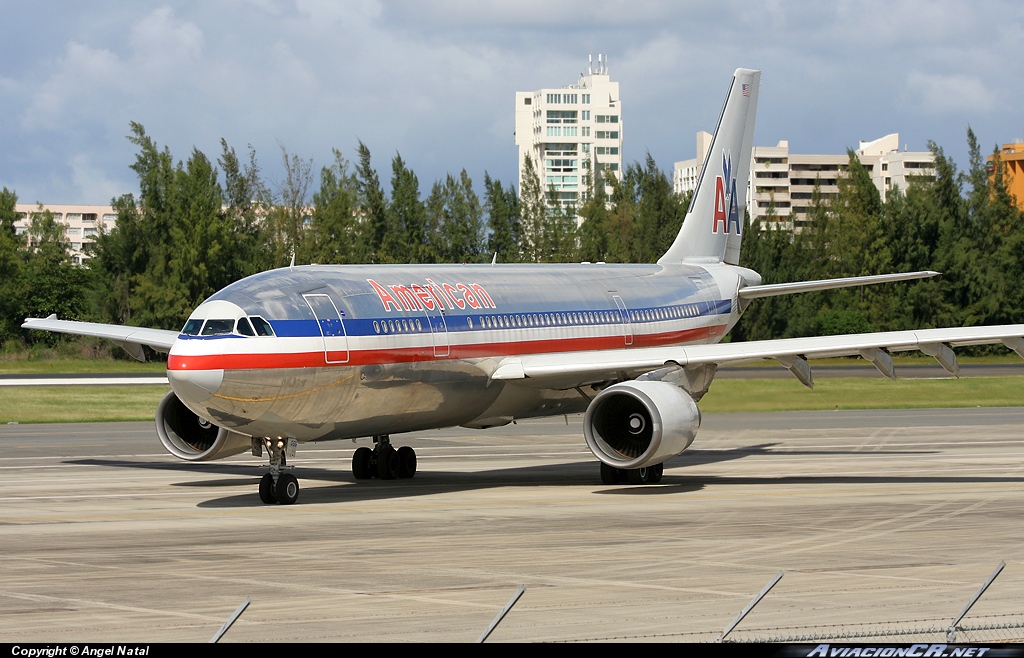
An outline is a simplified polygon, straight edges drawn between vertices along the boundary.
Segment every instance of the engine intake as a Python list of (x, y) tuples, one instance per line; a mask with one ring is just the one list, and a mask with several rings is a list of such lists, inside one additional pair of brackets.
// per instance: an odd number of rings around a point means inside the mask
[(672, 384), (658, 381), (630, 381), (613, 385), (596, 396), (587, 409), (584, 421), (584, 431), (588, 446), (598, 459), (615, 468), (630, 469), (658, 464), (682, 452), (693, 442), (701, 420), (700, 412), (692, 398), (682, 389)]
[(188, 461), (206, 461), (224, 458), (244, 452), (251, 448), (251, 437), (221, 428), (200, 417), (182, 403), (172, 390), (162, 400), (157, 409), (156, 418), (156, 429), (161, 442), (167, 451), (180, 459)]

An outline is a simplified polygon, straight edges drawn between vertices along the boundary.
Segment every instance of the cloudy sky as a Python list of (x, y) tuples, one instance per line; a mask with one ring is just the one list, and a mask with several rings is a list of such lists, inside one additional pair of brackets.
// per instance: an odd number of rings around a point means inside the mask
[(179, 160), (197, 148), (215, 160), (222, 137), (242, 154), (252, 144), (268, 181), (281, 179), (281, 147), (323, 166), (330, 161), (332, 146), (352, 157), (359, 139), (369, 147), (383, 182), (390, 180), (390, 159), (398, 151), (418, 175), (425, 191), (435, 179), (465, 168), (479, 185), (485, 171), (505, 182), (515, 181), (514, 92), (575, 83), (590, 53), (608, 53), (611, 79), (621, 84), (625, 160), (642, 160), (647, 150), (667, 172), (675, 161), (694, 157), (694, 132), (713, 129), (732, 72), (737, 66), (763, 69), (755, 145), (772, 145), (785, 138), (796, 153), (834, 153), (895, 131), (910, 150), (925, 150), (928, 139), (940, 144), (962, 169), (966, 166), (965, 131), (971, 125), (985, 148), (1024, 137), (1024, 3), (1013, 1), (819, 1), (547, 0), (211, 0), (151, 3), (0, 0), (0, 185), (16, 190), (22, 202), (104, 204), (117, 195), (138, 190), (133, 171), (134, 147), (124, 138), (134, 120)]

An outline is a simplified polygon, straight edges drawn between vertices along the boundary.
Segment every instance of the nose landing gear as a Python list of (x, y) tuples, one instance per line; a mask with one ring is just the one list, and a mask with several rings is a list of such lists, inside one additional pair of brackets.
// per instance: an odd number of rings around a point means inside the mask
[(264, 443), (269, 453), (270, 461), (270, 471), (261, 478), (259, 485), (259, 495), (262, 502), (266, 504), (279, 503), (283, 505), (295, 504), (300, 490), (297, 478), (293, 475), (282, 470), (287, 468), (287, 454), (294, 456), (294, 448), (296, 443), (293, 438), (286, 441), (279, 439), (275, 441), (269, 437), (264, 439)]
[(357, 479), (369, 479), (376, 477), (385, 480), (414, 477), (417, 467), (417, 459), (415, 451), (410, 446), (404, 446), (396, 450), (390, 443), (389, 435), (377, 435), (372, 438), (375, 445), (373, 449), (366, 447), (359, 447), (352, 456), (352, 468), (353, 476)]

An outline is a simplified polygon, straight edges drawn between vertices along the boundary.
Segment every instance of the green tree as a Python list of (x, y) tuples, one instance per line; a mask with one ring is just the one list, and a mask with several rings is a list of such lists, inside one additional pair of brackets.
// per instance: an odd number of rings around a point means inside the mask
[(221, 139), (222, 153), (218, 161), (224, 176), (224, 200), (226, 204), (226, 215), (230, 225), (233, 247), (231, 251), (232, 270), (239, 278), (259, 272), (274, 266), (274, 255), (270, 247), (270, 232), (264, 219), (272, 204), (271, 195), (261, 178), (255, 152), (250, 145), (248, 163), (242, 164), (233, 148), (229, 147), (225, 139)]
[(687, 207), (681, 203), (681, 198), (674, 194), (671, 182), (665, 174), (659, 170), (652, 156), (647, 152), (643, 169), (633, 164), (630, 175), (636, 180), (636, 232), (632, 251), (635, 262), (647, 263), (654, 262), (668, 250), (680, 230)]
[(524, 262), (541, 262), (543, 257), (546, 225), (548, 210), (543, 186), (538, 172), (531, 156), (528, 153), (525, 157), (521, 182), (519, 206), (522, 235), (523, 258)]
[(313, 195), (313, 210), (305, 257), (310, 262), (329, 264), (362, 263), (367, 261), (367, 255), (362, 250), (363, 244), (358, 234), (358, 223), (356, 219), (356, 207), (357, 185), (354, 175), (349, 172), (349, 164), (340, 151), (333, 149), (335, 163), (321, 169), (319, 190)]
[(584, 162), (584, 167), (587, 171), (584, 179), (586, 195), (579, 213), (582, 220), (579, 233), (580, 239), (580, 256), (581, 260), (592, 262), (606, 261), (609, 247), (609, 212), (604, 180), (595, 169), (593, 160), (589, 159)]
[(370, 150), (359, 140), (357, 151), (359, 160), (356, 170), (358, 206), (361, 210), (364, 224), (361, 233), (364, 237), (366, 253), (372, 263), (390, 263), (401, 262), (401, 255), (385, 252), (383, 248), (388, 227), (387, 201), (376, 171), (372, 166)]
[(230, 255), (230, 224), (223, 211), (223, 191), (217, 180), (217, 171), (205, 155), (196, 148), (185, 165), (178, 164), (175, 174), (174, 193), (171, 200), (175, 218), (167, 237), (144, 272), (138, 278), (138, 297), (141, 303), (136, 318), (141, 325), (163, 328), (179, 328), (192, 310), (214, 292), (230, 283), (234, 277)]
[(487, 215), (490, 232), (487, 243), (487, 252), (492, 255), (497, 254), (498, 262), (511, 263), (519, 262), (521, 258), (522, 229), (519, 216), (519, 202), (514, 187), (510, 184), (506, 190), (498, 179), (492, 179), (485, 171), (485, 211)]
[[(64, 224), (56, 220), (51, 212), (40, 207), (31, 214), (28, 232), (28, 248), (22, 251), (25, 260), (19, 282), (20, 293), (17, 297), (20, 301), (17, 317), (46, 317), (52, 313), (63, 319), (81, 319), (86, 312), (89, 271), (73, 265), (68, 250), (70, 246), (66, 237)], [(35, 341), (56, 342), (62, 338), (52, 335), (42, 334), (31, 338)]]
[(483, 229), (482, 210), (479, 198), (472, 188), (472, 182), (464, 169), (458, 179), (449, 174), (444, 182), (436, 181), (426, 202), (426, 210), (428, 222), (432, 229), (434, 247), (439, 262), (480, 262), (483, 258)]
[(382, 239), (382, 251), (392, 256), (394, 262), (417, 263), (429, 263), (436, 262), (436, 255), (428, 238), (427, 216), (424, 204), (421, 200), (418, 178), (406, 165), (397, 152), (392, 161), (392, 190), (388, 214), (387, 229)]
[(284, 178), (276, 183), (278, 195), (277, 202), (268, 214), (268, 220), (274, 228), (275, 244), (274, 260), (276, 265), (280, 266), (289, 262), (293, 254), (298, 255), (302, 249), (301, 245), (305, 236), (309, 214), (308, 202), (310, 185), (312, 185), (312, 161), (290, 153), (281, 145)]
[(15, 192), (4, 187), (0, 195), (0, 344), (17, 336), (20, 323), (19, 293), (22, 265), (20, 250), (24, 243), (21, 237), (17, 235), (14, 223), (20, 218), (16, 211), (17, 197)]

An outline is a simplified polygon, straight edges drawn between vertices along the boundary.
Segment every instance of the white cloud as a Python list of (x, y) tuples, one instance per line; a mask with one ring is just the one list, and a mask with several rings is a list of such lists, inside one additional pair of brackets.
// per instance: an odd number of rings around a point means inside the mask
[(86, 199), (102, 199), (104, 204), (108, 203), (110, 199), (120, 196), (127, 191), (125, 180), (113, 180), (108, 177), (108, 172), (101, 166), (97, 166), (88, 154), (79, 153), (72, 156), (68, 161), (75, 198)]
[(988, 89), (984, 82), (977, 76), (962, 74), (932, 74), (913, 71), (907, 77), (907, 103), (927, 114), (957, 113), (987, 113), (995, 107), (996, 95)]
[[(179, 159), (195, 146), (214, 159), (222, 137), (239, 150), (252, 143), (270, 179), (276, 176), (278, 141), (300, 156), (328, 163), (333, 145), (352, 155), (358, 137), (370, 147), (383, 180), (388, 178), (387, 160), (399, 150), (425, 185), (464, 166), (478, 180), (484, 169), (506, 182), (515, 178), (513, 92), (574, 83), (591, 53), (609, 53), (612, 79), (620, 82), (623, 99), (627, 159), (640, 158), (647, 147), (662, 167), (693, 155), (693, 131), (713, 128), (730, 72), (739, 65), (763, 69), (758, 144), (786, 139), (803, 152), (826, 152), (895, 130), (916, 149), (932, 138), (941, 144), (961, 142), (965, 113), (983, 138), (998, 142), (1002, 133), (1018, 135), (1021, 91), (1001, 81), (1019, 78), (1023, 64), (1017, 53), (1024, 31), (1024, 4), (998, 1), (908, 0), (904, 2), (774, 0), (758, 7), (738, 0), (709, 3), (692, 1), (548, 0), (350, 0), (218, 0), (150, 6), (104, 0), (104, 5), (67, 2), (58, 22), (45, 17), (55, 10), (25, 2), (11, 20), (40, 27), (29, 48), (0, 41), (0, 93), (8, 113), (21, 119), (0, 124), (0, 179), (18, 181), (26, 195), (45, 199), (54, 179), (92, 181), (104, 192), (91, 197), (105, 203), (110, 182), (129, 177), (134, 148), (123, 139), (130, 121), (138, 121)], [(90, 154), (77, 175), (67, 153)]]
[(31, 103), (22, 116), (22, 126), (29, 131), (54, 128), (61, 124), (69, 113), (80, 112), (80, 104), (89, 104), (95, 97), (96, 93), (109, 93), (110, 89), (128, 84), (128, 70), (118, 57), (109, 50), (91, 47), (73, 41), (67, 44), (64, 57), (59, 63), (58, 68), (32, 95)]
[(203, 50), (204, 38), (202, 30), (193, 23), (178, 19), (170, 7), (160, 7), (132, 26), (129, 41), (133, 50), (133, 64), (138, 69), (144, 69), (151, 73), (184, 65), (188, 66), (200, 58)]

